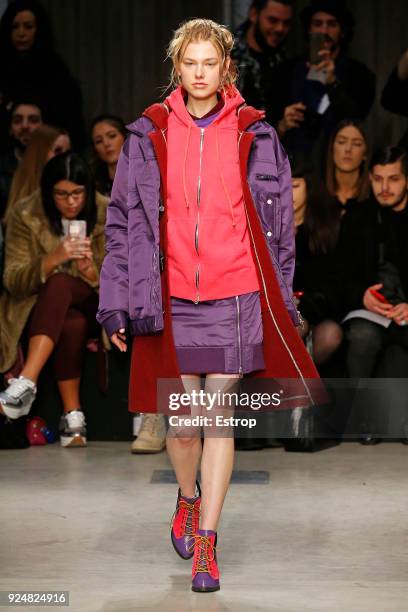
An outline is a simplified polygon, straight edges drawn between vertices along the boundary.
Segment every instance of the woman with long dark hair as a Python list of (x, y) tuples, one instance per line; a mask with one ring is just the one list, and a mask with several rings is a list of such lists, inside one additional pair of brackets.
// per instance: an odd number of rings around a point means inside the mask
[(44, 122), (66, 128), (72, 138), (74, 149), (80, 149), (83, 144), (84, 135), (81, 92), (78, 83), (72, 76), (65, 63), (56, 51), (48, 16), (42, 4), (37, 0), (14, 0), (7, 7), (0, 21), (0, 97), (2, 105), (8, 109), (13, 102), (29, 100), (36, 101), (42, 110)]
[(99, 271), (104, 254), (104, 227), (106, 207), (106, 199), (96, 195), (91, 171), (83, 159), (73, 153), (65, 153), (52, 158), (44, 168), (40, 190), (17, 203), (8, 221), (5, 257), (4, 284), (5, 290), (0, 299), (0, 372), (11, 370), (17, 358), (19, 344), (23, 338), (28, 345), (25, 363), (18, 378), (10, 379), (8, 388), (0, 394), (0, 410), (10, 418), (18, 418), (28, 413), (35, 398), (38, 377), (47, 360), (52, 355), (55, 375), (65, 412), (61, 420), (61, 445), (66, 446), (85, 446), (86, 432), (79, 392), (83, 358), (87, 339), (96, 333), (95, 320), (98, 299)]
[(121, 150), (127, 134), (126, 128), (122, 119), (113, 115), (105, 114), (97, 117), (92, 121), (91, 128), (91, 134), (93, 149), (93, 158), (91, 163), (96, 183), (97, 190), (104, 195), (110, 196), (117, 164)]
[(302, 338), (307, 339), (309, 350), (317, 366), (323, 366), (341, 344), (343, 335), (339, 322), (341, 314), (341, 307), (339, 301), (339, 275), (336, 255), (340, 229), (340, 210), (337, 200), (330, 195), (323, 182), (308, 164), (299, 158), (292, 167), (292, 180), (296, 242), (296, 262), (293, 286), (299, 302), (299, 309), (304, 320), (304, 325), (301, 331)]
[(368, 155), (368, 142), (364, 127), (361, 121), (352, 119), (344, 119), (337, 125), (332, 133), (328, 144), (325, 181), (329, 193), (333, 196), (346, 208), (350, 205), (367, 200), (370, 191), (369, 180)]

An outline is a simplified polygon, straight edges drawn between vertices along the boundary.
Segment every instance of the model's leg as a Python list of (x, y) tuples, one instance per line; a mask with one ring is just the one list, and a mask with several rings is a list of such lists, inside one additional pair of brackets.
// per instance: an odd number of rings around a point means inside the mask
[[(188, 498), (193, 498), (195, 494), (197, 471), (202, 449), (200, 432), (200, 428), (188, 427), (182, 427), (183, 420), (180, 415), (180, 428), (170, 427), (168, 432), (166, 445), (167, 451), (178, 481), (182, 495)], [(184, 387), (187, 393), (191, 394), (192, 391), (200, 391), (200, 375), (188, 374), (190, 375), (182, 375), (182, 379)]]
[(216, 549), (217, 545), (217, 528), (220, 515), (232, 473), (234, 453), (234, 440), (233, 427), (228, 424), (224, 425), (217, 423), (217, 417), (222, 418), (234, 416), (235, 401), (230, 402), (225, 399), (227, 393), (232, 394), (238, 390), (237, 380), (238, 376), (234, 376), (222, 374), (207, 374), (205, 388), (206, 398), (218, 399), (221, 395), (220, 402), (211, 403), (207, 400), (211, 410), (204, 409), (209, 419), (208, 425), (204, 425), (204, 441), (201, 465), (202, 503), (201, 527), (195, 535), (195, 544), (192, 571), (192, 590), (200, 592), (216, 591), (220, 588)]
[[(180, 414), (178, 426), (170, 426), (167, 436), (167, 450), (175, 472), (179, 486), (176, 507), (172, 520), (171, 539), (174, 547), (178, 555), (185, 559), (191, 558), (194, 553), (195, 537), (199, 527), (199, 520), (201, 500), (200, 489), (196, 495), (196, 482), (198, 465), (201, 454), (201, 427), (188, 427), (183, 425), (184, 418)], [(190, 394), (194, 391), (200, 392), (200, 375), (182, 375), (185, 391)], [(191, 407), (191, 416), (200, 413), (200, 408)]]
[[(234, 459), (234, 438), (233, 427), (227, 426), (223, 427), (217, 426), (213, 420), (213, 427), (204, 427), (204, 441), (201, 465), (202, 498), (201, 529), (216, 531), (220, 515), (231, 477)], [(237, 393), (238, 376), (221, 374), (207, 374), (204, 391), (208, 394)], [(210, 417), (215, 415), (230, 417), (234, 415), (233, 407), (216, 405), (214, 409), (207, 412)]]

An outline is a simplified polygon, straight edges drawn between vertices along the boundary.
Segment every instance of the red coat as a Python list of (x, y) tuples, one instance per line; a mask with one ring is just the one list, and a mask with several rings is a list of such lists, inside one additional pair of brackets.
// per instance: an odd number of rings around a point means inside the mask
[[(326, 396), (317, 371), (287, 311), (271, 259), (258, 215), (247, 180), (247, 166), (252, 142), (256, 134), (246, 130), (264, 115), (251, 107), (246, 107), (239, 113), (238, 136), (239, 156), (245, 204), (252, 251), (259, 279), (263, 329), (263, 341), (265, 369), (244, 376), (251, 384), (252, 391), (282, 391), (280, 408), (304, 407), (325, 401)], [(168, 289), (168, 270), (165, 263), (161, 277), (164, 315), (164, 328), (162, 332), (135, 336), (133, 340), (129, 406), (130, 412), (168, 412), (167, 392), (184, 392), (180, 376), (172, 330), (170, 295)], [(167, 149), (166, 135), (168, 111), (162, 104), (154, 104), (143, 113), (151, 120), (156, 129), (149, 134), (156, 154), (161, 176), (162, 197), (166, 202), (166, 183)], [(160, 226), (160, 241), (166, 263), (166, 206)], [(158, 380), (166, 392), (158, 392)]]

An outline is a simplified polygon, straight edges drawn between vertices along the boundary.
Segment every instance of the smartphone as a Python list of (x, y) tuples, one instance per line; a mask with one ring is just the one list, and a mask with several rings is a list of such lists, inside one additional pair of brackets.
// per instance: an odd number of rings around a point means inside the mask
[(70, 238), (79, 239), (85, 239), (87, 234), (87, 226), (85, 220), (70, 220), (68, 228), (68, 234)]
[(390, 304), (390, 303), (382, 294), (375, 290), (370, 288), (369, 290), (370, 292), (373, 296), (384, 304)]
[(316, 65), (320, 63), (324, 59), (318, 54), (323, 49), (324, 43), (326, 39), (326, 35), (318, 32), (312, 32), (309, 36), (309, 60), (311, 65)]

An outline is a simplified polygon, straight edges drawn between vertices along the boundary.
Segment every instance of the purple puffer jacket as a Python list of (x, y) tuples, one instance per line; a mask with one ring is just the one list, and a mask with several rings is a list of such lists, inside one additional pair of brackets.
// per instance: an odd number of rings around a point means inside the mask
[[(160, 173), (153, 145), (148, 135), (155, 127), (147, 117), (141, 117), (127, 127), (131, 132), (124, 145), (119, 159), (107, 216), (106, 231), (106, 254), (101, 271), (100, 286), (100, 299), (97, 319), (104, 327), (109, 337), (121, 328), (129, 328), (132, 335), (149, 334), (163, 329), (163, 319), (160, 272), (159, 227), (159, 211), (163, 204), (160, 195)], [(248, 182), (256, 207), (286, 307), (295, 325), (300, 325), (299, 316), (292, 298), (292, 283), (295, 260), (295, 247), (292, 191), (290, 165), (274, 129), (266, 122), (258, 121), (250, 125), (250, 131), (255, 133), (248, 164)]]

